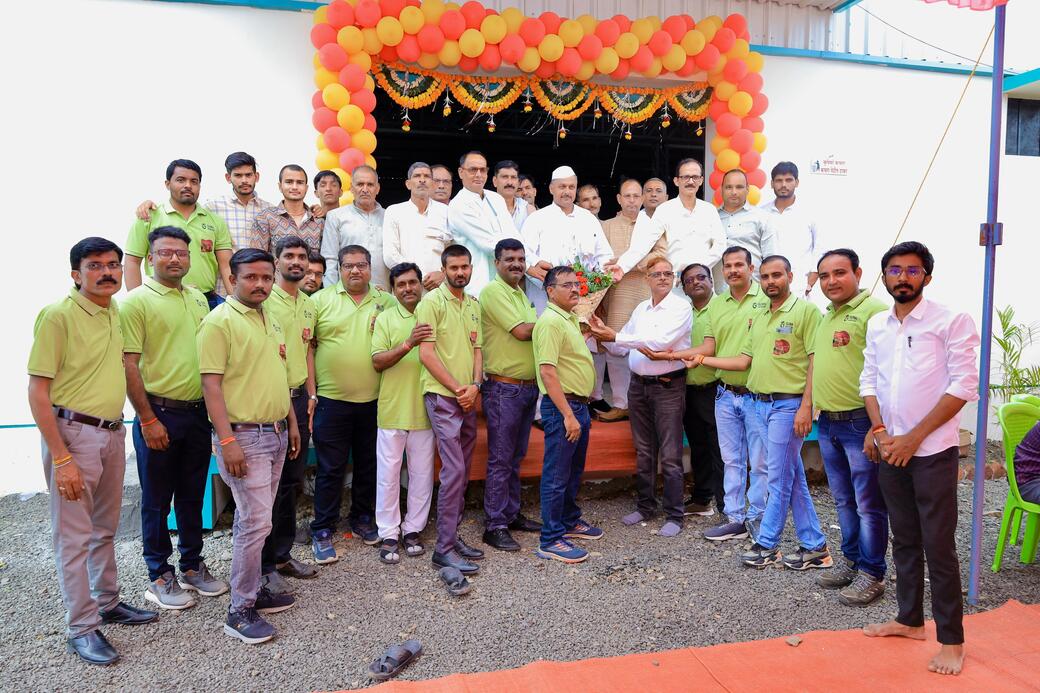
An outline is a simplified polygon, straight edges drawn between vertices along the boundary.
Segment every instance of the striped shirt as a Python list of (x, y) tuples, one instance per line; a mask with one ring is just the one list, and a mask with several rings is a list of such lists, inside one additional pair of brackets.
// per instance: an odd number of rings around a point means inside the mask
[(303, 222), (298, 225), (296, 221), (285, 208), (282, 202), (275, 207), (271, 207), (258, 213), (255, 218), (249, 246), (273, 253), (273, 248), (280, 239), (289, 236), (298, 236), (306, 242), (312, 251), (316, 252), (320, 251), (325, 219), (314, 217), (309, 208), (305, 207)]

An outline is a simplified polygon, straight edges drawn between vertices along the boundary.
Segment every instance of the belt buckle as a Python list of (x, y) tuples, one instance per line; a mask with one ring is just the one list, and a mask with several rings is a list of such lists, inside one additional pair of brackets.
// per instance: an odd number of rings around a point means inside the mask
[(277, 421), (272, 424), (273, 429), (276, 434), (280, 434), (284, 430), (282, 422)]

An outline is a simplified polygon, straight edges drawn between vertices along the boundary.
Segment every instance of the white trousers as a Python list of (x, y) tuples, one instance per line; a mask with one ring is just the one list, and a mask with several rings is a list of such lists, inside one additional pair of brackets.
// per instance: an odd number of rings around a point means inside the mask
[[(421, 532), (426, 525), (430, 511), (434, 480), (435, 437), (431, 429), (413, 431), (381, 428), (377, 430), (377, 462), (376, 522), (380, 539), (398, 539), (400, 534)], [(400, 508), (400, 494), (402, 463), (406, 455), (407, 461), (408, 486), (407, 491), (407, 512), (402, 524)]]
[(629, 369), (627, 356), (619, 357), (606, 352), (602, 353), (593, 353), (593, 358), (596, 377), (596, 381), (591, 400), (603, 399), (603, 388), (605, 371), (609, 371), (611, 390), (611, 406), (620, 409), (628, 409), (628, 391), (631, 378), (631, 373)]

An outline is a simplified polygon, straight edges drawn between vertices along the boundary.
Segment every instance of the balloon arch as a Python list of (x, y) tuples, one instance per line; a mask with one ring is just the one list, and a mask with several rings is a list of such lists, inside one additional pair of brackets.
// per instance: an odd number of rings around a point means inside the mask
[[(763, 55), (750, 49), (747, 22), (743, 15), (712, 16), (696, 21), (688, 15), (632, 19), (620, 14), (600, 21), (588, 14), (569, 20), (548, 11), (533, 19), (514, 7), (498, 12), (472, 0), (461, 5), (435, 0), (335, 0), (315, 11), (311, 40), (316, 49), (313, 126), (319, 131), (317, 167), (335, 171), (349, 190), (351, 172), (360, 165), (376, 166), (377, 124), (373, 115), (376, 83), (406, 111), (402, 128), (408, 130), (407, 109), (431, 106), (444, 93), (446, 112), (450, 112), (452, 94), (461, 106), (489, 115), (488, 130), (494, 132), (494, 114), (523, 98), (525, 112), (537, 105), (558, 121), (558, 136), (566, 136), (566, 123), (594, 106), (597, 119), (604, 112), (629, 128), (660, 111), (661, 125), (667, 127), (672, 116), (697, 123), (707, 117), (715, 122), (716, 134), (709, 146), (717, 158), (708, 180), (718, 204), (723, 173), (738, 168), (748, 173), (749, 201), (756, 205), (767, 178), (760, 165), (766, 142), (762, 117), (768, 106), (761, 75)], [(659, 88), (641, 88), (625, 85), (630, 76), (652, 79), (667, 75), (674, 77)], [(688, 81), (697, 74), (706, 74), (706, 82)], [(342, 203), (353, 201), (347, 191)]]

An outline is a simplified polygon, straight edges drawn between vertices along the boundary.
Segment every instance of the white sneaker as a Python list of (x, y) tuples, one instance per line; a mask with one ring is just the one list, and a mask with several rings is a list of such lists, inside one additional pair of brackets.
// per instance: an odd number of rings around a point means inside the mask
[(195, 598), (189, 593), (182, 589), (172, 572), (167, 572), (161, 577), (149, 584), (144, 596), (146, 600), (151, 602), (163, 609), (170, 610), (181, 610), (195, 606)]

